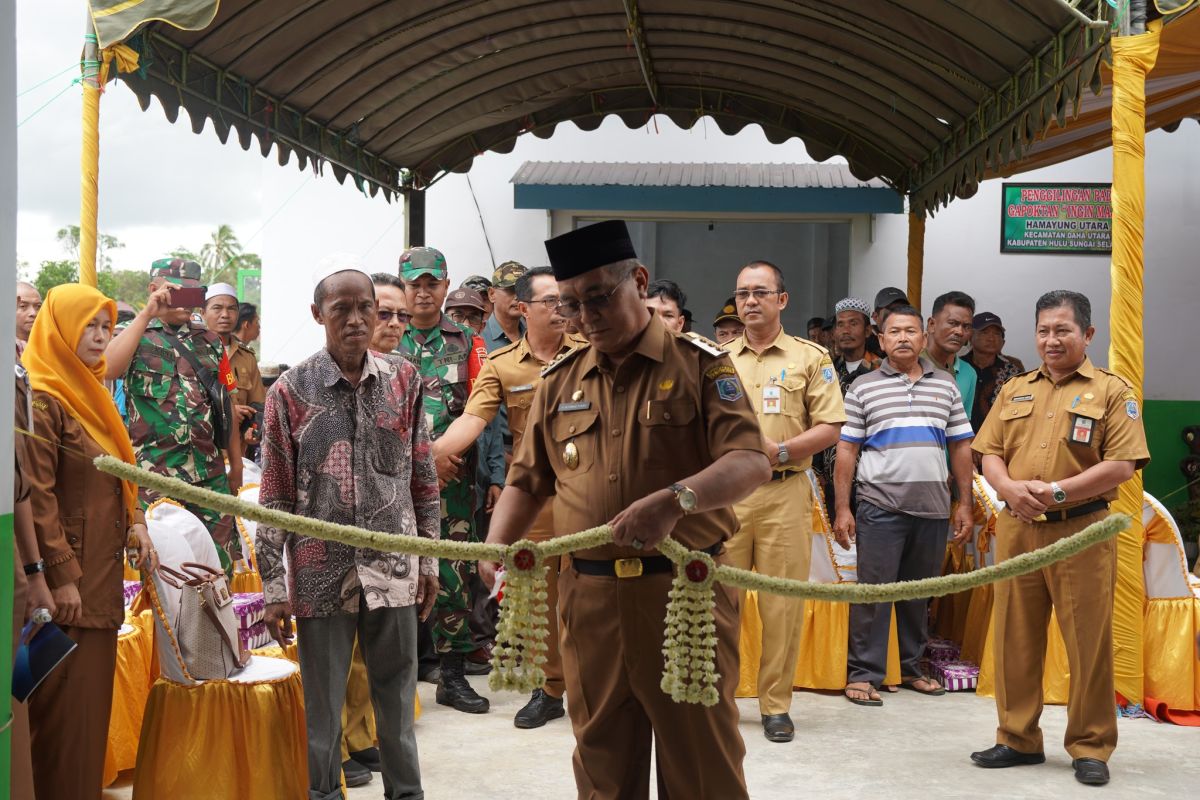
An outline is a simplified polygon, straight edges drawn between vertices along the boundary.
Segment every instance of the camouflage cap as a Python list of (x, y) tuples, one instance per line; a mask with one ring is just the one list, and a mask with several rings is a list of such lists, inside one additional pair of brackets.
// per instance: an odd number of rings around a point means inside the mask
[(480, 275), (472, 275), (462, 282), (461, 287), (474, 289), (482, 294), (492, 287), (492, 282), (485, 277)]
[(734, 298), (730, 297), (722, 307), (712, 322), (714, 326), (725, 320), (729, 320), (741, 322), (741, 320), (737, 313)]
[(180, 258), (162, 258), (153, 262), (150, 268), (150, 278), (164, 277), (172, 280), (171, 282), (186, 286), (199, 286), (202, 272), (201, 267), (197, 262)]
[(498, 266), (493, 273), (491, 283), (494, 288), (507, 289), (513, 289), (518, 278), (526, 272), (528, 268), (518, 262), (512, 261), (506, 261)]
[(438, 280), (446, 279), (448, 274), (445, 256), (440, 251), (431, 247), (419, 246), (406, 249), (399, 258), (400, 277), (406, 281), (414, 280), (419, 277), (427, 274)]
[(486, 311), (482, 297), (476, 290), (469, 288), (459, 288), (449, 293), (445, 302), (445, 309), (460, 307), (466, 307), (475, 309), (482, 312)]

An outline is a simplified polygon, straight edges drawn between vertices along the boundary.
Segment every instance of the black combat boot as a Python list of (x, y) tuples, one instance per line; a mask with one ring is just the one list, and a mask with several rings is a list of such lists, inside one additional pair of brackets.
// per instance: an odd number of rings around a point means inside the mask
[(486, 713), (490, 707), (489, 700), (477, 694), (467, 681), (464, 674), (464, 653), (446, 653), (441, 656), (440, 679), (436, 693), (436, 703), (449, 706), (461, 712), (476, 714)]

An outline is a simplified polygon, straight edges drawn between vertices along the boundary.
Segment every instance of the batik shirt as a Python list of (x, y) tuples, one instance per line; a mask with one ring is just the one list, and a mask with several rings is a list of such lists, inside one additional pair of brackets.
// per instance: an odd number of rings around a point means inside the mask
[[(210, 396), (189, 362), (174, 347), (162, 320), (154, 320), (146, 327), (125, 377), (129, 433), (140, 467), (190, 483), (199, 483), (225, 472), (223, 449), (227, 443), (217, 443), (214, 438)], [(171, 329), (183, 347), (194, 353), (198, 362), (217, 376), (225, 351), (217, 335), (201, 326), (186, 322), (182, 327)]]
[[(325, 521), (346, 524), (392, 535), (440, 538), (438, 485), (422, 401), (421, 379), (414, 367), (399, 357), (368, 353), (359, 385), (352, 387), (326, 349), (285, 372), (268, 393), (264, 412), (263, 469), (259, 499), (261, 505)], [(359, 610), (361, 595), (368, 609), (410, 606), (416, 602), (417, 575), (438, 575), (437, 559), (364, 549), (300, 535), (262, 524), (257, 528), (256, 551), (267, 603), (290, 601), (296, 617), (321, 617)], [(289, 554), (286, 578), (283, 554)]]

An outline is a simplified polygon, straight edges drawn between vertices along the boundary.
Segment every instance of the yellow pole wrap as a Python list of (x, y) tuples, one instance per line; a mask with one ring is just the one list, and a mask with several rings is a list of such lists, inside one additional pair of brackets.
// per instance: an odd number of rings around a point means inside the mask
[[(1132, 383), (1141, 409), (1144, 377), (1143, 294), (1145, 79), (1157, 58), (1159, 35), (1157, 30), (1142, 35), (1113, 37), (1112, 130), (1113, 143), (1112, 240), (1109, 368)], [(1129, 514), (1134, 524), (1118, 536), (1117, 575), (1113, 617), (1115, 684), (1117, 692), (1133, 703), (1143, 703), (1143, 616), (1144, 592), (1142, 526), (1143, 481), (1141, 471), (1121, 486), (1113, 511)]]
[(95, 287), (97, 283), (96, 266), (97, 248), (99, 138), (99, 105), (101, 88), (99, 51), (95, 35), (91, 30), (89, 20), (89, 31), (86, 35), (82, 64), (82, 84), (83, 94), (81, 152), (81, 198), (79, 244), (79, 283)]
[(921, 311), (921, 292), (923, 280), (923, 270), (925, 230), (925, 217), (910, 211), (908, 215), (908, 248), (907, 297), (911, 306)]

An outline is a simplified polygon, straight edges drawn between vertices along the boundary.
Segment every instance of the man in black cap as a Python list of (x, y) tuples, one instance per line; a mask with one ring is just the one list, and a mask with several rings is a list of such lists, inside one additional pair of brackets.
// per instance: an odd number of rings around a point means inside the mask
[(713, 321), (714, 333), (714, 341), (722, 345), (742, 335), (745, 325), (738, 315), (734, 298), (730, 297), (717, 314)]
[[(642, 300), (649, 281), (647, 269), (638, 262), (624, 222), (610, 221), (575, 230), (545, 243), (560, 291), (559, 314), (577, 320), (588, 342), (547, 367), (532, 400), (525, 429), (492, 521), (488, 542), (509, 544), (525, 536), (548, 497), (554, 496), (554, 530), (561, 535), (608, 523), (613, 526), (613, 543), (572, 554), (571, 566), (559, 578), (562, 654), (569, 712), (578, 744), (573, 763), (580, 798), (647, 798), (653, 742), (660, 797), (737, 799), (748, 797), (742, 767), (745, 750), (733, 696), (738, 677), (738, 594), (722, 585), (715, 586), (717, 706), (677, 703), (662, 691), (664, 619), (674, 568), (655, 548), (667, 536), (718, 557), (737, 524), (730, 507), (771, 476), (758, 425), (729, 355), (696, 336), (671, 333)], [(480, 575), (492, 582), (495, 564), (480, 563)]]
[(1021, 361), (1015, 357), (1003, 355), (1001, 351), (1005, 343), (1005, 329), (999, 316), (991, 312), (981, 312), (973, 317), (972, 328), (971, 351), (961, 359), (974, 367), (979, 377), (973, 405), (970, 409), (972, 428), (977, 431), (981, 429), (983, 422), (999, 395), (1000, 389), (1007, 380), (1026, 371)]
[(878, 335), (882, 331), (883, 320), (890, 311), (897, 307), (910, 305), (905, 292), (895, 287), (885, 287), (877, 293), (874, 303), (874, 310), (871, 315), (872, 327), (867, 340), (866, 349), (877, 357), (882, 358), (886, 355), (881, 346)]

